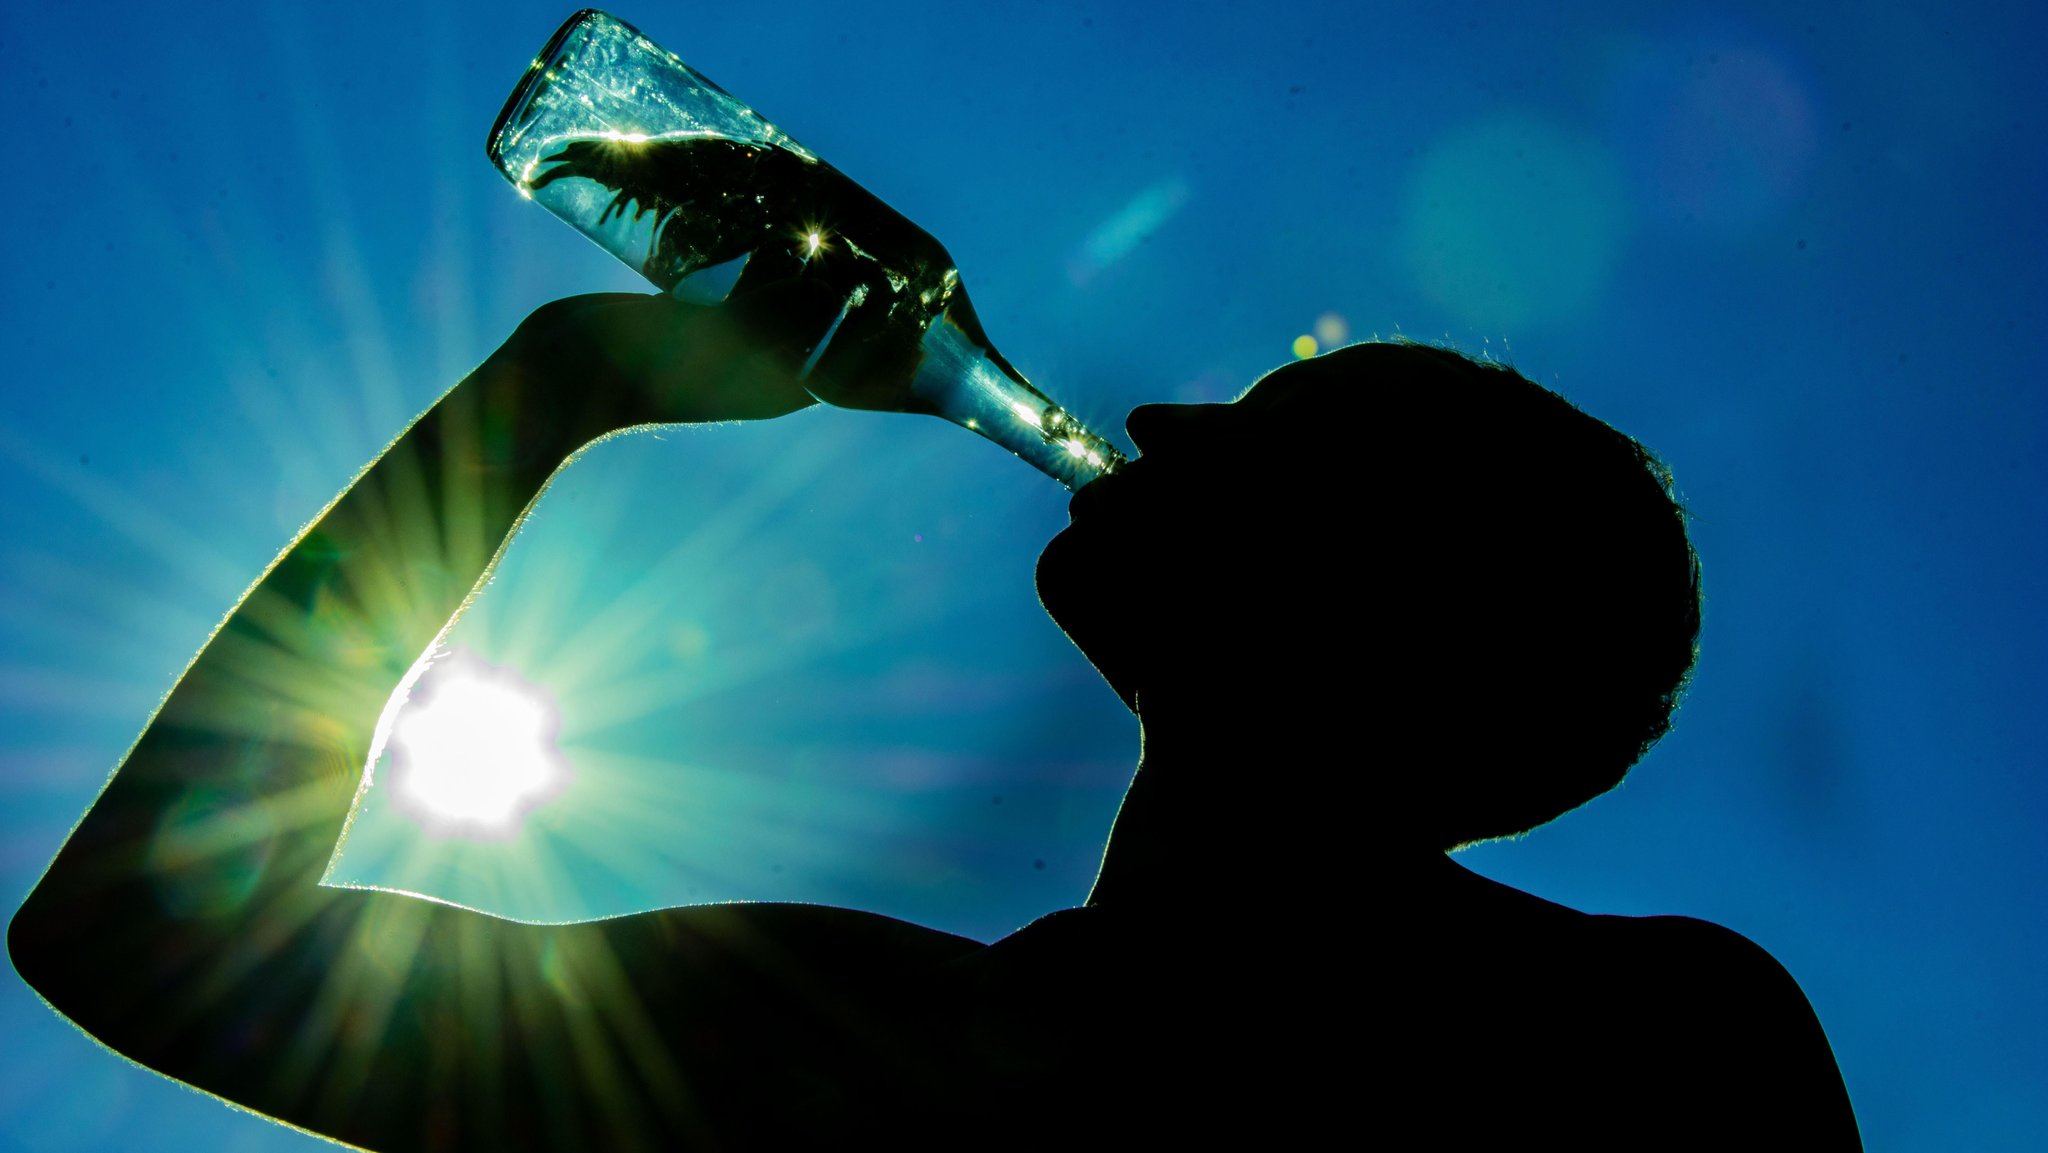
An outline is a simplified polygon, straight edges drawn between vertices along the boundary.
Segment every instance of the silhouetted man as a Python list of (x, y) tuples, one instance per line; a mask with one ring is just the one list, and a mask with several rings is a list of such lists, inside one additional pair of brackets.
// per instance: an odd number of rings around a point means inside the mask
[(1698, 568), (1662, 469), (1639, 445), (1510, 371), (1417, 345), (1360, 345), (1275, 371), (1233, 404), (1140, 407), (1128, 421), (1140, 458), (1081, 491), (1038, 567), (1043, 603), (1143, 722), (1144, 750), (1090, 898), (989, 946), (870, 914), (790, 904), (693, 907), (556, 927), (524, 924), (405, 895), (321, 886), (383, 706), (560, 464), (594, 439), (640, 424), (768, 417), (811, 403), (793, 377), (804, 351), (764, 334), (814, 330), (817, 301), (752, 299), (709, 310), (626, 294), (550, 304), (395, 442), (254, 587), (186, 673), (9, 928), (16, 968), (58, 1010), (120, 1053), (238, 1104), (351, 1144), (386, 1150), (1061, 1146), (1470, 1148), (1538, 1138), (1565, 1148), (1857, 1148), (1855, 1121), (1825, 1037), (1798, 986), (1767, 954), (1735, 933), (1693, 919), (1592, 917), (1485, 880), (1451, 862), (1448, 848), (1537, 826), (1610, 788), (1663, 732), (1693, 662), (1699, 619)]

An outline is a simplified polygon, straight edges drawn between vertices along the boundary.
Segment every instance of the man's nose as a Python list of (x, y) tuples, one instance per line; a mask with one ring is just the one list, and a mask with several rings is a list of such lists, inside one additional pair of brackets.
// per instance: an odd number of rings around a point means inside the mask
[(1227, 410), (1227, 406), (1211, 404), (1146, 404), (1133, 409), (1126, 419), (1126, 431), (1140, 453), (1154, 452), (1163, 447), (1213, 433), (1219, 420)]

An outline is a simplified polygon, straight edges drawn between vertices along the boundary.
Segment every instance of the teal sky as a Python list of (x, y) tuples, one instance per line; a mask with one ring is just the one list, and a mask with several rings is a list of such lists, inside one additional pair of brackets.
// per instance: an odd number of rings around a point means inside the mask
[[(995, 340), (1026, 374), (1107, 434), (1137, 402), (1226, 399), (1297, 346), (1402, 334), (1502, 358), (1660, 452), (1692, 512), (1708, 596), (1702, 665), (1675, 730), (1620, 790), (1523, 839), (1463, 853), (1471, 868), (1586, 911), (1699, 915), (1747, 933), (1797, 976), (1827, 1027), (1872, 1150), (2034, 1149), (2047, 1125), (2047, 796), (2037, 717), (2048, 688), (2043, 532), (2048, 522), (2048, 403), (2034, 350), (2048, 313), (2039, 10), (2026, 4), (1893, 4), (1437, 5), (662, 5), (614, 9), (944, 241)], [(506, 186), (482, 151), (497, 107), (567, 6), (67, 3), (9, 22), (0, 99), (12, 116), (0, 313), (13, 353), (0, 380), (0, 896), (18, 902), (207, 633), (286, 540), (410, 419), (549, 298), (645, 284)], [(968, 434), (927, 419), (817, 410), (774, 424), (681, 430), (608, 442), (559, 480), (456, 638), (555, 694), (578, 781), (514, 843), (435, 843), (374, 791), (344, 869), (525, 917), (569, 917), (698, 900), (787, 899), (851, 904), (990, 939), (1083, 896), (1136, 752), (1136, 725), (1035, 604), (1030, 563), (1066, 515), (1059, 488)], [(271, 1150), (319, 1144), (134, 1068), (68, 1027), (10, 975), (0, 986), (0, 1150)], [(1504, 659), (1506, 682), (1543, 675), (1539, 653)], [(1361, 844), (1394, 815), (1360, 813)], [(1366, 746), (1338, 771), (1375, 771)]]

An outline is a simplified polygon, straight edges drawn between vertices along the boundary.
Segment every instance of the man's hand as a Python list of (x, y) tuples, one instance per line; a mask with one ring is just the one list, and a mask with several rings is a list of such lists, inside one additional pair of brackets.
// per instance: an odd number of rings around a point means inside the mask
[(509, 358), (527, 379), (530, 398), (536, 378), (576, 407), (593, 404), (606, 414), (607, 431), (645, 424), (712, 422), (776, 417), (816, 403), (797, 378), (812, 348), (828, 328), (841, 303), (829, 289), (801, 281), (787, 281), (716, 306), (689, 305), (662, 294), (600, 293), (567, 298), (546, 304), (529, 316), (492, 359)]

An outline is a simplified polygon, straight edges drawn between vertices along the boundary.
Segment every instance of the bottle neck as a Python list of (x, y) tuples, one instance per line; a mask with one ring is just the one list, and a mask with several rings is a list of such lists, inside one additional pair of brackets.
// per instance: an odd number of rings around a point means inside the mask
[(1124, 464), (1124, 457), (1114, 446), (1082, 425), (1076, 418), (1022, 378), (988, 343), (961, 292), (956, 305), (934, 321), (923, 340), (923, 356), (911, 390), (936, 413), (992, 441), (1073, 490)]

